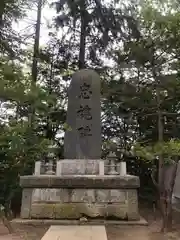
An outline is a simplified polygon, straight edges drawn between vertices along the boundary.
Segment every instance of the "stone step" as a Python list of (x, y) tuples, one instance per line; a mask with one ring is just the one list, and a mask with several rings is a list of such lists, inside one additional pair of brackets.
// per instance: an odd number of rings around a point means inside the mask
[(84, 240), (107, 240), (106, 229), (105, 231), (105, 226), (75, 226), (71, 225), (69, 226), (51, 226), (47, 232), (45, 234), (41, 240)]

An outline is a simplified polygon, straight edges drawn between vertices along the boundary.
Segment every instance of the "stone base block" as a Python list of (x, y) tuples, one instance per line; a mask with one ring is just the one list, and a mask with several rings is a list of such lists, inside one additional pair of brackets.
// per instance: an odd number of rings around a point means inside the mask
[[(21, 214), (22, 218), (47, 219), (78, 219), (84, 216), (91, 218), (114, 218), (130, 220), (139, 220), (137, 191), (134, 189), (97, 189), (45, 189), (47, 190), (39, 189), (34, 190), (37, 191), (44, 191), (44, 196), (41, 198), (43, 194), (38, 198), (34, 198), (33, 194), (31, 204), (29, 208), (29, 215), (24, 214), (23, 207)], [(52, 191), (57, 191), (58, 195), (55, 199), (50, 198)]]
[(92, 203), (105, 203), (103, 202), (110, 203), (125, 203), (127, 200), (127, 196), (129, 192), (133, 191), (134, 195), (136, 192), (136, 190), (129, 190), (121, 189), (123, 190), (115, 189), (34, 189), (32, 193), (32, 203), (60, 203), (58, 202), (65, 203), (75, 203), (79, 202)]
[(139, 186), (139, 178), (135, 176), (90, 176), (86, 175), (82, 176), (67, 176), (60, 176), (62, 177), (52, 176), (25, 176), (21, 177), (21, 185), (23, 188), (23, 198), (21, 212), (21, 217), (25, 219), (29, 218), (42, 219), (78, 219), (84, 216), (91, 218), (113, 218), (132, 220), (139, 220), (137, 189)]
[(79, 219), (84, 216), (88, 218), (103, 218), (107, 219), (110, 218), (114, 218), (124, 220), (139, 220), (140, 218), (139, 213), (135, 210), (132, 215), (128, 208), (128, 205), (118, 204), (119, 203), (107, 204), (100, 204), (78, 203), (71, 203), (49, 204), (45, 204), (47, 203), (42, 204), (38, 203), (40, 204), (32, 204), (31, 211), (31, 218), (36, 219)]
[(38, 176), (21, 176), (20, 179), (20, 184), (22, 188), (55, 188), (76, 189), (135, 189), (139, 188), (140, 184), (139, 177), (130, 175), (121, 176), (117, 175), (106, 175), (102, 176), (96, 175), (66, 175), (62, 176), (46, 175), (42, 175)]
[[(94, 159), (96, 160), (90, 159), (62, 159), (64, 160), (60, 160), (61, 166), (61, 175), (98, 175), (99, 173), (99, 165), (100, 159)], [(105, 162), (105, 168), (104, 170), (106, 175), (108, 172), (108, 166), (107, 166), (109, 162), (108, 160), (104, 160)]]
[(80, 219), (77, 220), (73, 219), (32, 219), (28, 219), (16, 218), (11, 221), (12, 223), (19, 224), (27, 225), (46, 226), (48, 227), (52, 225), (75, 225), (104, 225), (111, 225), (115, 226), (119, 225), (132, 226), (147, 226), (148, 224), (148, 223), (144, 218), (140, 216), (140, 220), (121, 220), (115, 219), (117, 220), (109, 219), (100, 219), (96, 218), (92, 219), (88, 219), (88, 221), (83, 221)]

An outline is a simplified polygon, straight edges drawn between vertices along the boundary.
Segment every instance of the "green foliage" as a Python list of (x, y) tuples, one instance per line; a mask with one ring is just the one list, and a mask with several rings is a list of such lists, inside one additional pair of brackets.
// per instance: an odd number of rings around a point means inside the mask
[(2, 204), (9, 203), (19, 187), (19, 176), (32, 172), (32, 167), (34, 166), (34, 162), (42, 158), (43, 155), (47, 153), (49, 141), (45, 139), (37, 137), (37, 136), (33, 138), (33, 141), (29, 141), (28, 136), (28, 124), (25, 122), (18, 123), (14, 121), (10, 121), (8, 126), (4, 124), (0, 126), (0, 184), (1, 188), (0, 201)]
[(24, 7), (27, 7), (33, 4), (28, 0), (1, 0), (0, 5), (0, 47), (1, 53), (11, 56), (11, 58), (16, 59), (18, 58), (17, 55), (20, 50), (19, 45), (20, 47), (20, 43), (24, 43), (23, 42), (18, 36), (12, 27), (12, 25), (13, 21), (17, 21), (25, 15), (25, 12)]
[[(130, 173), (139, 175), (144, 186), (152, 186), (150, 175), (151, 171), (154, 166), (154, 160), (158, 160), (158, 155), (162, 155), (167, 163), (176, 160), (179, 155), (180, 123), (179, 113), (180, 107), (180, 77), (179, 73), (180, 35), (180, 5), (177, 0), (135, 1), (127, 1), (126, 5), (118, 1), (109, 3), (95, 0), (91, 1), (86, 0), (85, 4), (84, 15), (86, 35), (85, 52), (86, 67), (95, 69), (100, 75), (102, 80), (102, 120), (103, 156), (105, 158), (114, 138), (113, 148), (116, 148), (118, 157), (122, 155), (127, 164)], [(63, 140), (62, 133), (67, 130), (71, 130), (66, 123), (67, 91), (72, 75), (78, 68), (80, 42), (82, 17), (81, 1), (57, 1), (56, 8), (58, 17), (49, 30), (50, 40), (45, 47), (41, 47), (38, 62), (38, 77), (36, 86), (32, 86), (32, 79), (30, 71), (32, 62), (32, 49), (24, 50), (20, 48), (24, 42), (12, 29), (12, 22), (18, 20), (25, 14), (24, 9), (31, 1), (19, 0), (2, 0), (0, 4), (0, 48), (1, 52), (0, 61), (0, 96), (2, 113), (0, 119), (0, 172), (1, 202), (9, 201), (12, 197), (11, 193), (17, 190), (19, 174), (32, 174), (34, 161), (42, 159), (47, 152), (47, 146), (51, 141), (55, 141), (59, 148), (58, 156), (63, 157)], [(162, 115), (163, 133), (163, 142), (158, 143), (158, 117), (159, 111)], [(32, 128), (28, 120), (34, 108), (34, 123)], [(62, 30), (60, 35), (57, 28), (53, 28), (55, 24)], [(132, 146), (134, 146), (132, 155)]]
[(134, 155), (142, 159), (144, 159), (148, 161), (153, 161), (159, 157), (159, 156), (163, 156), (166, 164), (172, 163), (176, 160), (177, 162), (178, 158), (176, 157), (180, 156), (180, 141), (172, 139), (173, 140), (171, 140), (167, 142), (159, 142), (153, 145), (147, 146), (143, 146), (139, 144), (138, 143), (133, 146), (133, 150), (132, 151)]

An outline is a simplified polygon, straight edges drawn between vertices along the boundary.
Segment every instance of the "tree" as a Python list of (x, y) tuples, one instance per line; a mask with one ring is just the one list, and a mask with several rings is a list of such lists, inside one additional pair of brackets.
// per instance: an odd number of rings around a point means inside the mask
[(56, 1), (56, 8), (59, 15), (56, 19), (56, 25), (61, 28), (66, 32), (62, 38), (64, 40), (61, 42), (60, 51), (66, 51), (67, 61), (72, 60), (70, 62), (76, 65), (80, 69), (86, 67), (101, 68), (103, 63), (102, 56), (106, 56), (105, 55), (111, 44), (117, 39), (119, 35), (123, 38), (127, 38), (126, 30), (130, 29), (133, 34), (138, 34), (138, 31), (134, 22), (136, 22), (131, 15), (126, 12), (126, 9), (123, 11), (112, 3), (109, 4), (102, 1), (97, 0), (91, 1), (86, 0), (74, 1), (71, 0), (67, 1)]
[[(128, 109), (134, 116), (140, 133), (136, 140), (140, 142), (148, 153), (146, 145), (154, 146), (158, 145), (167, 146), (169, 142), (172, 138), (179, 138), (179, 135), (176, 133), (179, 126), (179, 119), (178, 115), (179, 107), (179, 90), (180, 90), (178, 69), (179, 37), (179, 33), (178, 29), (179, 23), (179, 13), (170, 11), (173, 9), (172, 5), (168, 8), (167, 12), (161, 12), (166, 3), (161, 3), (157, 1), (157, 5), (154, 6), (152, 2), (145, 3), (145, 5), (141, 5), (140, 12), (138, 13), (139, 21), (140, 38), (136, 39), (132, 38), (122, 46), (120, 51), (116, 51), (114, 57), (117, 63), (122, 65), (122, 60), (127, 67), (121, 69), (121, 79), (124, 74), (125, 79), (130, 78), (124, 81), (126, 85), (129, 83), (134, 86), (133, 100), (127, 99), (130, 109)], [(155, 185), (158, 187), (161, 210), (163, 218), (163, 230), (168, 230), (172, 225), (171, 199), (176, 169), (176, 164), (171, 163), (171, 167), (165, 166), (167, 154), (169, 159), (174, 158), (173, 151), (166, 154), (162, 151), (155, 152), (158, 157), (158, 183)], [(165, 176), (168, 170), (172, 180), (167, 184)], [(176, 132), (174, 130), (176, 127)]]
[(25, 15), (25, 8), (31, 5), (31, 1), (27, 0), (2, 0), (0, 4), (0, 46), (1, 54), (8, 54), (11, 58), (12, 59), (16, 59), (18, 55), (17, 52), (21, 50), (20, 48), (20, 44), (23, 43), (15, 32), (12, 27), (12, 22), (15, 21), (19, 20), (21, 18)]
[[(37, 6), (37, 19), (35, 28), (34, 45), (33, 53), (32, 66), (32, 72), (31, 76), (32, 78), (31, 87), (31, 91), (35, 91), (34, 90), (36, 87), (37, 82), (38, 78), (38, 68), (39, 50), (40, 33), (41, 19), (41, 14), (42, 10), (43, 0), (39, 0)], [(33, 103), (30, 107), (29, 116), (29, 122), (31, 126), (33, 132), (34, 125), (35, 111)]]
[(163, 217), (162, 232), (172, 230), (172, 195), (174, 186), (177, 167), (177, 160), (180, 154), (180, 145), (179, 141), (173, 140), (168, 141), (170, 142), (159, 142), (152, 146), (153, 145), (146, 146), (144, 147), (139, 144), (136, 144), (133, 149), (133, 153), (140, 158), (145, 159), (149, 161), (154, 161), (160, 157), (161, 155), (163, 162), (161, 168), (161, 175), (157, 177), (160, 177), (157, 184), (156, 180), (154, 178), (154, 172), (152, 172), (152, 178), (154, 182), (154, 183), (158, 189), (160, 196), (160, 205)]

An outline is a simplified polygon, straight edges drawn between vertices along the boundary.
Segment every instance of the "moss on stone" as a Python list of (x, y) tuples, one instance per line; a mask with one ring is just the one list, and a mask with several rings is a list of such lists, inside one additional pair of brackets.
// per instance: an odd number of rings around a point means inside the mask
[(31, 213), (31, 218), (46, 219), (79, 219), (83, 216), (85, 216), (91, 218), (99, 218), (104, 217), (102, 218), (114, 217), (120, 219), (126, 219), (128, 215), (128, 219), (134, 219), (134, 220), (138, 219), (138, 214), (135, 210), (133, 213), (135, 214), (129, 214), (128, 209), (128, 205), (126, 204), (121, 204), (117, 203), (111, 204), (105, 204), (73, 203), (58, 203), (54, 204), (48, 203), (44, 203), (40, 204), (32, 204)]
[(55, 219), (55, 211), (54, 213), (55, 204), (49, 203), (51, 204), (44, 203), (38, 204), (34, 203), (36, 204), (32, 204), (31, 209), (31, 218), (46, 219), (46, 218), (49, 219)]
[(60, 204), (56, 204), (55, 207), (55, 213), (56, 219), (78, 219), (82, 216), (78, 210), (78, 208), (76, 204), (74, 203), (62, 203)]

